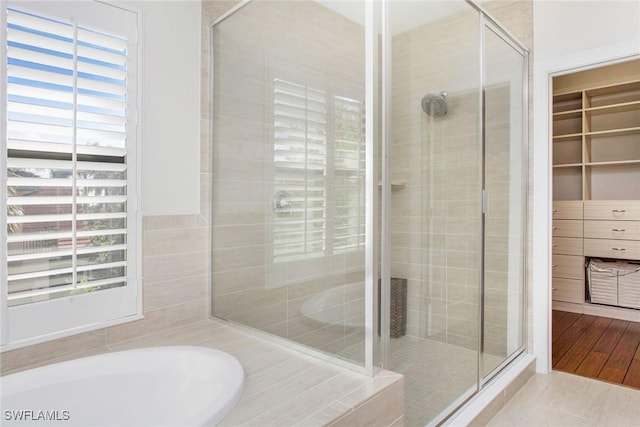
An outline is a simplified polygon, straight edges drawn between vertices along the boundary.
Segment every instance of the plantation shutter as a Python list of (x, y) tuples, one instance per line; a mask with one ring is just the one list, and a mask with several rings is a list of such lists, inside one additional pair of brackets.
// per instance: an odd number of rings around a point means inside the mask
[(274, 79), (274, 237), (273, 248), (274, 260), (286, 260), (315, 255), (327, 254), (354, 249), (364, 244), (365, 232), (365, 195), (364, 190), (365, 169), (364, 110), (362, 101), (331, 94), (327, 92), (279, 79)]
[[(132, 187), (135, 134), (135, 107), (131, 91), (131, 41), (127, 39), (136, 15), (115, 7), (95, 2), (71, 3), (64, 5), (87, 19), (59, 19), (56, 8), (45, 3), (36, 3), (46, 11), (25, 9), (30, 3), (17, 3), (6, 8), (6, 169), (7, 240), (6, 244), (7, 306), (16, 308), (66, 297), (98, 293), (111, 289), (126, 288), (132, 277), (130, 256), (136, 207), (131, 198), (135, 191)], [(117, 316), (131, 314), (130, 309), (113, 309)]]
[(325, 205), (326, 200), (327, 136), (327, 102), (325, 92), (275, 78), (274, 83), (274, 166), (275, 170), (274, 185), (275, 193), (281, 195), (284, 205), (275, 207), (273, 252), (276, 260), (299, 255), (322, 254), (325, 247), (326, 218)]
[(8, 8), (7, 13), (7, 141), (8, 236), (7, 247), (9, 305), (26, 303), (70, 294), (79, 290), (94, 290), (126, 285), (126, 39), (24, 11)]
[(333, 245), (334, 251), (342, 251), (356, 248), (365, 244), (365, 167), (364, 108), (362, 101), (334, 95), (333, 122), (334, 162), (334, 187), (335, 210), (333, 217)]

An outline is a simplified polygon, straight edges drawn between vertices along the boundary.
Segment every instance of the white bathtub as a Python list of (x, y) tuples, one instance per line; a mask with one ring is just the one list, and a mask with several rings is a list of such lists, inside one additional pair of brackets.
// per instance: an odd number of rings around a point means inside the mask
[[(364, 330), (363, 318), (355, 317), (344, 319), (344, 312), (345, 307), (344, 296), (344, 287), (338, 286), (321, 292), (307, 299), (301, 306), (300, 311), (303, 318), (308, 320), (317, 327), (327, 327), (334, 326), (338, 328), (348, 328), (347, 333), (359, 332)], [(334, 309), (340, 308), (343, 312), (337, 317)], [(364, 299), (362, 303), (364, 306)]]
[(0, 377), (1, 401), (0, 425), (117, 426), (203, 426), (216, 425), (230, 412), (240, 398), (244, 384), (244, 372), (242, 366), (233, 356), (217, 350), (200, 347), (157, 347), (111, 353), (60, 363)]

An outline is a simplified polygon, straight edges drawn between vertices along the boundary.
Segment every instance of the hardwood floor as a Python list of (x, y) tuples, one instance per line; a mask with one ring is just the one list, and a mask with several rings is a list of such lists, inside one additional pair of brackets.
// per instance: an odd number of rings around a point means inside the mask
[(587, 315), (578, 314), (554, 310), (552, 314), (552, 369), (624, 385), (640, 389), (640, 323)]

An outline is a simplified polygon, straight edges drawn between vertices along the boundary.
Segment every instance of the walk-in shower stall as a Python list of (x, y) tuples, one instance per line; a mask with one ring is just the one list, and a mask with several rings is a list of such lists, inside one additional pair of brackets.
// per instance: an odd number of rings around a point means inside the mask
[(525, 258), (527, 151), (527, 49), (476, 3), (465, 1), (254, 1), (220, 10), (212, 21), (209, 54), (211, 60), (212, 282), (212, 314), (269, 334), (276, 340), (373, 374), (382, 368), (405, 374), (405, 425), (436, 424), (445, 419), (525, 349)]

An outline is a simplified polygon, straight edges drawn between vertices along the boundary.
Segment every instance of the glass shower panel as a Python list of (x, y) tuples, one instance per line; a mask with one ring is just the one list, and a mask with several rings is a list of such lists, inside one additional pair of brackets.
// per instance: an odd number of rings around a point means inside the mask
[(485, 217), (484, 255), (483, 336), (482, 375), (486, 377), (523, 346), (524, 320), (524, 228), (526, 187), (524, 152), (525, 142), (524, 101), (524, 75), (525, 59), (522, 53), (511, 45), (497, 30), (487, 24), (483, 27), (484, 37), (483, 53), (484, 63), (484, 171), (487, 202)]
[(424, 425), (447, 414), (477, 390), (478, 380), (482, 208), (480, 113), (480, 23), (478, 11), (463, 1), (389, 1), (389, 18), (391, 58), (390, 110), (391, 238), (391, 278), (407, 280), (407, 314), (405, 335), (389, 338), (387, 368), (405, 375), (405, 425)]
[(213, 105), (212, 122), (213, 223), (212, 236), (212, 314), (249, 326), (360, 364), (364, 364), (365, 348), (364, 322), (365, 218), (365, 52), (364, 2), (253, 1), (212, 26)]

